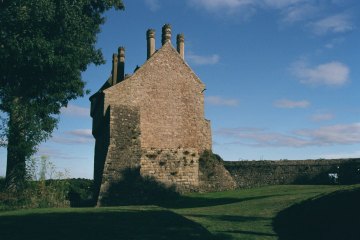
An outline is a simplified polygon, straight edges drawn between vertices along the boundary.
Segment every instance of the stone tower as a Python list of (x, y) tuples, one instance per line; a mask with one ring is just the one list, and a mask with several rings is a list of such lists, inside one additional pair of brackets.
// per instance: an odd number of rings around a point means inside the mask
[(95, 148), (94, 175), (95, 186), (98, 191), (98, 205), (101, 204), (101, 200), (113, 183), (122, 180), (122, 170), (139, 168), (141, 176), (148, 176), (168, 186), (173, 185), (180, 192), (199, 190), (201, 185), (199, 166), (199, 156), (206, 150), (211, 150), (212, 144), (210, 122), (204, 118), (204, 97), (203, 92), (205, 86), (184, 60), (184, 37), (181, 33), (177, 38), (177, 51), (171, 44), (171, 26), (167, 24), (162, 27), (162, 47), (155, 51), (155, 30), (149, 29), (146, 34), (147, 44), (147, 61), (131, 75), (124, 75), (125, 57), (125, 49), (120, 47), (118, 53), (113, 55), (113, 61), (112, 74), (99, 91), (90, 97), (91, 105), (91, 115), (93, 119), (93, 135), (96, 139)]

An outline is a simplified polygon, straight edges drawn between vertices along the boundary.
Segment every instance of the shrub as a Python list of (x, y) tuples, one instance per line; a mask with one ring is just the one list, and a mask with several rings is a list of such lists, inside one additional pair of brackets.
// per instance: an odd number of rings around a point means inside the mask
[(71, 207), (87, 207), (94, 206), (95, 204), (93, 195), (94, 193), (94, 184), (93, 180), (77, 178), (78, 179), (68, 179), (69, 187), (68, 198), (70, 202)]
[(200, 168), (203, 172), (204, 175), (206, 175), (206, 177), (211, 177), (215, 174), (216, 166), (220, 164), (223, 164), (223, 159), (218, 155), (209, 150), (205, 150), (200, 156), (199, 161)]
[[(0, 194), (0, 210), (4, 210), (22, 208), (32, 208), (55, 207), (64, 207), (69, 206), (69, 202), (67, 199), (69, 185), (68, 181), (64, 179), (67, 175), (67, 173), (59, 172), (55, 170), (55, 165), (49, 161), (47, 157), (43, 156), (39, 158), (32, 158), (26, 162), (27, 169), (26, 182), (22, 189), (18, 189), (15, 191), (9, 191), (5, 190), (4, 184), (0, 182), (2, 186)], [(52, 180), (45, 180), (48, 178)]]

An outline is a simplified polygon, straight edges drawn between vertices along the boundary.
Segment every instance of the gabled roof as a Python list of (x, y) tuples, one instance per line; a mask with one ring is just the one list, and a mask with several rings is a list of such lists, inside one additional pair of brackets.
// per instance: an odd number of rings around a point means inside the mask
[(155, 52), (143, 65), (136, 69), (136, 71), (132, 75), (120, 82), (112, 86), (108, 87), (104, 89), (100, 89), (100, 91), (104, 91), (105, 92), (110, 91), (116, 86), (126, 81), (131, 81), (131, 79), (136, 78), (137, 73), (141, 72), (148, 64), (150, 64), (155, 61), (160, 56), (163, 51), (170, 50), (171, 54), (182, 62), (187, 70), (193, 75), (195, 80), (199, 83), (205, 87), (204, 83), (200, 80), (200, 79), (194, 72), (191, 68), (175, 49), (170, 42), (166, 42), (161, 48), (156, 51)]

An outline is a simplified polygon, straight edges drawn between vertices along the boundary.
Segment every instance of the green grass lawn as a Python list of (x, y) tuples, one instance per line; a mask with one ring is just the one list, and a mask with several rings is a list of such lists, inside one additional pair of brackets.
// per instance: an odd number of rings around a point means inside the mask
[(197, 193), (187, 195), (177, 200), (156, 206), (131, 206), (92, 208), (38, 209), (23, 210), (0, 212), (0, 239), (8, 240), (15, 239), (68, 239), (106, 240), (125, 239), (278, 239), (282, 240), (293, 239), (360, 239), (360, 185), (344, 186), (310, 186), (285, 185), (281, 186), (271, 186), (253, 189), (201, 194)]

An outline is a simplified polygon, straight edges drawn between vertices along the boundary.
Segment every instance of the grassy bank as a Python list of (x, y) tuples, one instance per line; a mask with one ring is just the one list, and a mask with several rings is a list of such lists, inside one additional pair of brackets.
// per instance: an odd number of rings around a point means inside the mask
[[(360, 185), (344, 186), (287, 186), (272, 186), (253, 189), (201, 194), (191, 194), (172, 202), (164, 203), (159, 206), (128, 206), (105, 208), (76, 208), (54, 209), (38, 209), (0, 212), (0, 227), (1, 239), (88, 239), (188, 239), (350, 239), (354, 239), (360, 220), (359, 204), (360, 200)], [(325, 232), (332, 232), (331, 236)], [(327, 238), (318, 238), (322, 236)]]

